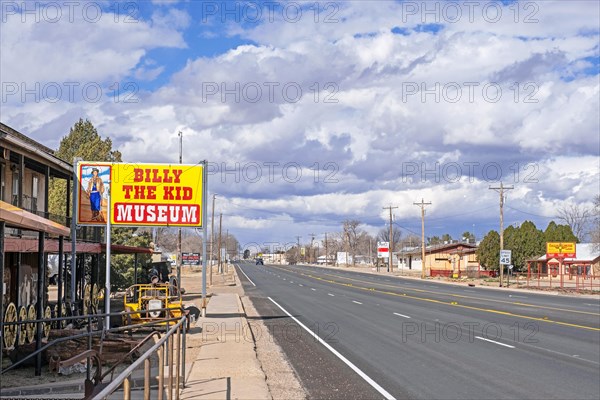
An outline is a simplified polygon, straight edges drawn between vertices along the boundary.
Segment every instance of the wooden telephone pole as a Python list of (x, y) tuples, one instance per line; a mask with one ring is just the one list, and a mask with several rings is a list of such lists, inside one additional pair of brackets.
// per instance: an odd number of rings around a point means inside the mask
[[(514, 186), (504, 186), (501, 181), (499, 187), (494, 187), (490, 186), (489, 189), (494, 190), (498, 192), (500, 197), (500, 250), (504, 250), (504, 243), (503, 236), (504, 226), (503, 215), (504, 197), (504, 193), (506, 190), (510, 190), (514, 189)], [(500, 271), (500, 282), (499, 286), (502, 287), (503, 285), (503, 276), (504, 266), (501, 262), (499, 265)]]
[(389, 247), (390, 245), (389, 252), (389, 257), (388, 272), (393, 272), (393, 250), (394, 246), (393, 235), (392, 214), (392, 210), (398, 208), (397, 206), (391, 206), (391, 205), (387, 207), (383, 207), (383, 209), (388, 209), (389, 211)]
[(433, 203), (429, 202), (425, 203), (423, 199), (420, 203), (413, 203), (413, 204), (421, 207), (422, 232), (421, 243), (421, 256), (422, 254), (421, 263), (422, 264), (421, 269), (422, 269), (421, 276), (422, 279), (425, 279), (426, 276), (425, 271), (426, 273), (425, 260), (425, 242), (424, 227), (425, 207), (426, 205), (430, 205)]

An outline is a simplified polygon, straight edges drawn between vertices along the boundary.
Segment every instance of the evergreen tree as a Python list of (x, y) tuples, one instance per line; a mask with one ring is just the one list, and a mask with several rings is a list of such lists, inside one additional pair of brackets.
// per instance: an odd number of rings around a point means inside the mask
[(545, 253), (544, 233), (537, 229), (534, 223), (530, 221), (524, 221), (519, 228), (510, 227), (505, 230), (505, 249), (511, 250), (512, 263), (517, 271), (526, 269), (526, 260), (536, 258)]
[(498, 270), (499, 268), (500, 235), (496, 230), (492, 230), (484, 237), (476, 251), (477, 256), (480, 263), (483, 267), (489, 270)]
[(544, 242), (574, 242), (578, 243), (579, 241), (573, 232), (569, 225), (559, 225), (552, 221), (551, 221), (544, 232), (543, 237)]
[[(62, 138), (58, 149), (55, 153), (55, 156), (69, 163), (73, 163), (75, 157), (80, 157), (85, 161), (93, 161), (118, 162), (122, 161), (120, 152), (112, 149), (112, 142), (110, 138), (102, 139), (93, 125), (89, 120), (80, 119), (70, 130), (69, 134)], [(49, 187), (49, 210), (50, 214), (63, 215), (65, 200), (67, 195), (66, 190), (66, 181), (63, 179), (51, 179)], [(72, 199), (72, 187), (69, 195)]]

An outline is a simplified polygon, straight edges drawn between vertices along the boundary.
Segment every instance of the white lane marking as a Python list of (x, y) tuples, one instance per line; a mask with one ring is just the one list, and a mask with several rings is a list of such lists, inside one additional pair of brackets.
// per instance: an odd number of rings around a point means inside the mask
[(353, 304), (354, 303), (362, 305), (363, 303), (353, 300)]
[(398, 316), (410, 319), (411, 317), (409, 316), (394, 312), (393, 314)]
[(334, 296), (336, 295), (329, 293), (328, 294), (328, 295), (333, 297)]
[(289, 282), (293, 284), (295, 282), (291, 281)]
[(395, 398), (372, 379), (336, 350), (307, 327), (275, 301), (270, 297), (267, 298), (271, 301), (277, 306), (286, 314), (318, 341), (336, 356), (353, 370), (376, 390), (388, 400), (395, 400)]
[(312, 291), (316, 291), (316, 289), (315, 288), (311, 288)]
[(584, 303), (585, 305), (590, 306), (600, 306), (600, 304), (594, 304), (588, 303)]
[(303, 285), (301, 284), (298, 285), (301, 287), (303, 287)]
[(256, 287), (255, 283), (252, 281), (242, 269), (240, 266), (240, 270), (252, 285)]
[(477, 336), (474, 337), (477, 339), (478, 339), (489, 342), (493, 343), (506, 347), (511, 348), (515, 348), (515, 346), (513, 346), (499, 342), (485, 338)]
[(513, 298), (529, 298), (526, 296), (510, 295), (509, 295), (508, 297)]

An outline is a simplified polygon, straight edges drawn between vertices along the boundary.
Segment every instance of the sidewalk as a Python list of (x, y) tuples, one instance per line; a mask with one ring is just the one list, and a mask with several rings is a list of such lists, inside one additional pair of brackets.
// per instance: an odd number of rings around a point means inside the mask
[[(180, 395), (181, 399), (272, 399), (266, 381), (266, 377), (257, 358), (253, 337), (248, 325), (244, 309), (240, 299), (241, 286), (235, 275), (213, 275), (213, 285), (207, 291), (212, 294), (208, 303), (206, 317), (200, 317), (188, 334), (186, 351), (191, 354), (196, 353), (195, 358), (185, 360), (193, 365), (186, 372), (185, 386)], [(181, 281), (188, 292), (197, 292), (194, 284), (185, 283), (192, 281), (189, 278)], [(237, 287), (231, 286), (234, 278)], [(200, 346), (199, 351), (193, 351), (196, 346)]]

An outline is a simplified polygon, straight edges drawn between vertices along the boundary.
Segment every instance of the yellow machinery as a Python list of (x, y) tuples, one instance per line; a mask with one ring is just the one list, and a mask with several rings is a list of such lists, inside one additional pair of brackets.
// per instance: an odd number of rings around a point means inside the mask
[(167, 318), (181, 318), (183, 311), (183, 304), (181, 299), (181, 295), (177, 287), (168, 283), (157, 283), (153, 284), (139, 284), (129, 287), (126, 291), (124, 299), (124, 311), (133, 313), (123, 315), (123, 325), (128, 325), (146, 322), (160, 321)]

